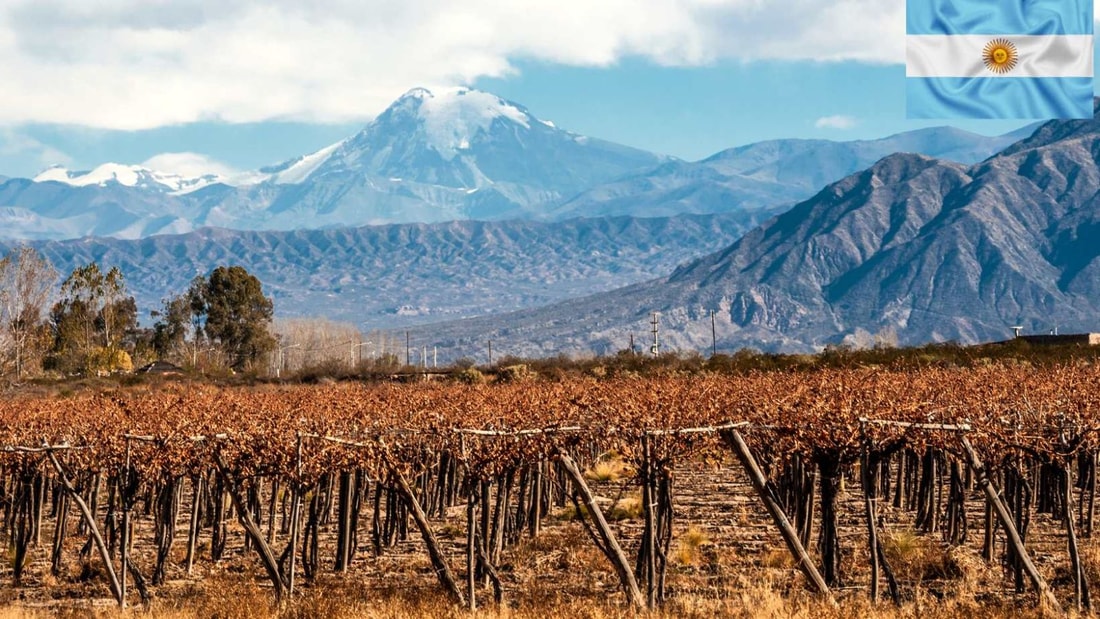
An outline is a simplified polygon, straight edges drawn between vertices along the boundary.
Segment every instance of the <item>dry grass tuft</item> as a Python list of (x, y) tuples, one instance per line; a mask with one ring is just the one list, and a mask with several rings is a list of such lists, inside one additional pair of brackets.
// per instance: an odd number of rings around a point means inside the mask
[(789, 550), (783, 545), (778, 547), (774, 547), (763, 553), (760, 558), (760, 563), (761, 567), (773, 569), (792, 569), (796, 567), (794, 560)]
[(1086, 538), (1079, 540), (1079, 550), (1082, 564), (1090, 582), (1096, 582), (1100, 577), (1100, 538)]
[(600, 459), (585, 471), (585, 476), (588, 480), (596, 482), (617, 482), (634, 475), (634, 469), (628, 464), (617, 454), (611, 454), (608, 456)]
[(677, 546), (673, 556), (676, 563), (683, 566), (696, 567), (703, 563), (704, 556), (703, 549), (711, 544), (711, 539), (703, 530), (696, 526), (692, 525), (677, 539)]
[(633, 496), (623, 497), (616, 501), (610, 508), (605, 511), (606, 518), (610, 521), (615, 521), (632, 520), (641, 518), (643, 514), (643, 503), (640, 494)]
[(967, 584), (973, 584), (984, 569), (978, 559), (969, 555), (967, 550), (948, 547), (933, 539), (918, 534), (910, 529), (899, 529), (885, 534), (883, 540), (884, 549), (888, 560), (898, 580), (917, 586), (927, 581), (954, 581), (956, 589), (965, 589)]

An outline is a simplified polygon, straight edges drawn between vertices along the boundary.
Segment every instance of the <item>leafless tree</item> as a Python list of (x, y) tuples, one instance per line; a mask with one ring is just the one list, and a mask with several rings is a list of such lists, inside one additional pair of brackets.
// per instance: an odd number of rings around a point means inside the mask
[(35, 349), (44, 311), (48, 305), (58, 274), (56, 270), (48, 260), (33, 248), (24, 245), (12, 250), (0, 262), (0, 324), (14, 361), (17, 380), (23, 378), (26, 360)]
[(277, 320), (274, 328), (279, 344), (279, 349), (273, 361), (285, 371), (296, 371), (306, 368), (314, 368), (323, 366), (336, 367), (355, 367), (363, 356), (362, 347), (367, 346), (367, 354), (372, 353), (373, 342), (364, 340), (358, 328), (353, 324), (333, 321), (323, 318), (298, 318)]

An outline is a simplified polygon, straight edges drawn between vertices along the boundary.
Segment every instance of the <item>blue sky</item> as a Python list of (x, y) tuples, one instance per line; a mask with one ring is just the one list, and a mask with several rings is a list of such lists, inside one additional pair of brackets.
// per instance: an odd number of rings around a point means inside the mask
[[(0, 101), (0, 175), (32, 175), (53, 162), (78, 170), (104, 162), (140, 163), (163, 153), (200, 153), (200, 164), (250, 170), (315, 150), (354, 133), (401, 93), (415, 86), (472, 85), (527, 106), (535, 115), (573, 131), (688, 159), (699, 159), (724, 148), (772, 138), (862, 139), (943, 123), (906, 121), (904, 105), (904, 0), (638, 0), (564, 0), (551, 6), (489, 0), (321, 1), (305, 4), (289, 0), (176, 0), (170, 4), (131, 0), (3, 0), (0, 4), (0, 79), (9, 86)], [(951, 123), (984, 134), (1004, 133), (1025, 124), (1017, 121)]]

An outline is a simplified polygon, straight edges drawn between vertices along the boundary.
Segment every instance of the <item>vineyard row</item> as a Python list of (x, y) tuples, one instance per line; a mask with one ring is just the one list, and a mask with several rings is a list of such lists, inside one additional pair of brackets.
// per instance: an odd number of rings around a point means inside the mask
[[(905, 371), (870, 369), (712, 377), (526, 383), (496, 386), (428, 385), (222, 389), (205, 386), (15, 399), (0, 404), (0, 508), (14, 556), (12, 579), (19, 584), (29, 548), (42, 543), (43, 521), (52, 517), (51, 570), (62, 573), (70, 510), (76, 506), (81, 558), (98, 553), (115, 599), (125, 605), (130, 582), (144, 600), (163, 581), (181, 510), (188, 503), (186, 571), (195, 564), (199, 537), (209, 531), (211, 561), (223, 558), (231, 518), (243, 528), (245, 549), (256, 554), (279, 600), (294, 594), (296, 577), (313, 578), (321, 569), (320, 530), (335, 525), (334, 570), (344, 572), (363, 548), (378, 556), (416, 530), (441, 586), (458, 602), (473, 608), (483, 586), (501, 601), (508, 588), (498, 569), (503, 551), (539, 534), (550, 508), (570, 504), (617, 575), (629, 604), (654, 607), (664, 602), (674, 519), (676, 466), (702, 458), (733, 452), (809, 584), (827, 598), (846, 581), (841, 558), (854, 549), (841, 547), (837, 512), (843, 479), (858, 476), (863, 495), (873, 598), (884, 580), (893, 600), (902, 598), (882, 546), (880, 505), (911, 512), (914, 528), (960, 546), (976, 527), (966, 505), (968, 497), (984, 495), (982, 558), (1008, 564), (1019, 591), (1029, 583), (1047, 605), (1058, 607), (1058, 598), (1026, 550), (1031, 514), (1048, 513), (1063, 523), (1077, 607), (1090, 607), (1089, 590), (1076, 539), (1093, 533), (1100, 422), (1100, 372), (1090, 366), (991, 368)], [(642, 497), (644, 532), (632, 547), (620, 543), (585, 476), (585, 468), (611, 452), (632, 464)], [(455, 506), (466, 506), (465, 567), (454, 569), (431, 524)], [(133, 558), (135, 515), (153, 524), (153, 547), (144, 566)]]

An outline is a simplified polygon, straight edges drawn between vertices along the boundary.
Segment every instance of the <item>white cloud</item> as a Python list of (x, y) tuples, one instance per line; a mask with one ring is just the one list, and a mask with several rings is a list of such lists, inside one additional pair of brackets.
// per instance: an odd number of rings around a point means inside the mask
[(451, 85), (514, 72), (513, 60), (522, 58), (580, 66), (607, 66), (627, 57), (642, 57), (664, 65), (698, 65), (721, 59), (853, 60), (880, 63), (903, 62), (904, 0), (563, 0), (537, 3), (507, 0), (175, 0), (166, 3), (141, 0), (6, 0), (0, 5), (0, 83), (8, 85), (0, 102), (0, 123), (48, 122), (118, 129), (140, 129), (212, 118), (233, 122), (291, 119), (341, 122), (368, 119), (409, 87)]
[(68, 165), (72, 163), (72, 158), (65, 153), (53, 147), (10, 127), (0, 127), (0, 161), (13, 164), (21, 164), (11, 166), (23, 169), (34, 169), (39, 170), (54, 165)]
[(853, 128), (857, 123), (857, 119), (851, 116), (845, 115), (832, 115), (818, 118), (814, 124), (815, 128), (839, 129), (842, 130)]
[(224, 177), (233, 177), (241, 172), (224, 163), (201, 154), (190, 152), (179, 152), (177, 153), (163, 153), (152, 157), (143, 162), (141, 166), (155, 171), (174, 174), (189, 178), (202, 176), (208, 174), (214, 174)]

